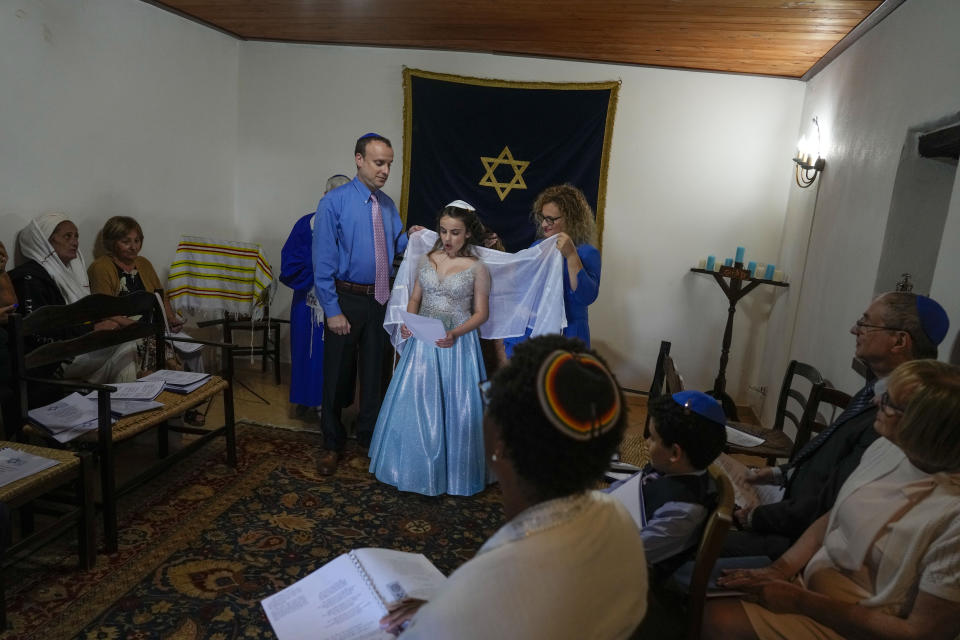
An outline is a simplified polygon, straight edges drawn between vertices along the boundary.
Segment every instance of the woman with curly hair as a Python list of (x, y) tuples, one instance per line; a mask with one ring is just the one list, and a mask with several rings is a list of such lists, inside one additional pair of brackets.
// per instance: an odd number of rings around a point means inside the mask
[[(589, 348), (590, 336), (588, 316), (588, 306), (596, 300), (599, 290), (601, 271), (600, 253), (596, 247), (596, 225), (593, 212), (581, 190), (569, 184), (550, 186), (540, 193), (533, 204), (534, 219), (538, 226), (538, 239), (534, 244), (557, 235), (557, 248), (564, 257), (563, 281), (564, 301), (567, 323), (562, 335), (581, 339)], [(506, 354), (511, 357), (515, 346), (530, 336), (529, 328), (526, 336), (505, 340)]]
[(518, 345), (514, 358), (483, 386), (486, 405), (483, 427), (487, 461), (499, 480), (507, 523), (485, 542), (476, 555), (452, 574), (439, 595), (430, 601), (408, 600), (381, 621), (382, 628), (405, 639), (590, 638), (610, 640), (629, 637), (645, 615), (647, 596), (647, 570), (640, 532), (628, 512), (616, 499), (595, 490), (626, 428), (627, 407), (618, 383), (603, 360), (579, 341), (555, 335), (541, 335)]

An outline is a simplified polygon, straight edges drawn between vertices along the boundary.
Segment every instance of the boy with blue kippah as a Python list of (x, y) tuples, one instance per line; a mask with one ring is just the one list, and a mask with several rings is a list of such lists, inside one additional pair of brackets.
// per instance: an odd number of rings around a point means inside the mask
[(706, 519), (717, 503), (717, 487), (706, 469), (721, 452), (726, 442), (726, 418), (719, 402), (702, 392), (693, 390), (657, 397), (650, 401), (648, 411), (651, 418), (648, 445), (650, 462), (641, 473), (642, 510), (645, 521), (641, 531), (648, 567), (662, 578), (666, 578), (695, 553)]

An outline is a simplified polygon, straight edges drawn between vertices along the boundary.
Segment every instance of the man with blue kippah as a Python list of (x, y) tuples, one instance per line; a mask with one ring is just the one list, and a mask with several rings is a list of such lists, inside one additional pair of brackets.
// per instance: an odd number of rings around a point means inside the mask
[(369, 445), (382, 399), (382, 372), (387, 335), (382, 326), (390, 291), (389, 281), (394, 257), (406, 249), (407, 239), (398, 210), (392, 199), (381, 191), (389, 176), (394, 156), (390, 140), (376, 133), (368, 133), (358, 139), (355, 146), (356, 178), (331, 191), (320, 200), (316, 214), (313, 239), (314, 284), (317, 297), (325, 315), (323, 382), (321, 422), (324, 450), (318, 461), (318, 471), (326, 476), (335, 472), (347, 436), (339, 415), (343, 396), (359, 352), (360, 406), (355, 430), (359, 444), (365, 448)]
[(780, 484), (785, 488), (782, 501), (734, 512), (735, 523), (743, 530), (728, 533), (721, 556), (767, 556), (776, 559), (819, 517), (832, 507), (841, 486), (860, 462), (863, 453), (878, 436), (873, 426), (878, 407), (874, 400), (882, 395), (886, 377), (899, 365), (910, 360), (937, 357), (937, 347), (948, 332), (949, 322), (943, 307), (929, 297), (907, 292), (888, 292), (877, 297), (849, 330), (856, 338), (856, 356), (867, 365), (874, 376), (852, 398), (849, 405), (829, 426), (794, 455), (787, 464), (752, 470), (746, 480), (755, 484)]

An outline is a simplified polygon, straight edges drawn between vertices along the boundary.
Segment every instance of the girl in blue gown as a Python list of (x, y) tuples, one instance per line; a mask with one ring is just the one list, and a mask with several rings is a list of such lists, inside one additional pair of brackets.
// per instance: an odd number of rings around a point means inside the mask
[[(598, 297), (601, 271), (601, 261), (600, 254), (596, 247), (596, 225), (593, 212), (582, 191), (576, 187), (566, 184), (549, 187), (539, 194), (533, 205), (534, 219), (538, 225), (538, 239), (534, 245), (551, 236), (558, 236), (557, 248), (564, 257), (563, 283), (564, 287), (564, 301), (567, 325), (563, 332), (563, 336), (581, 339), (590, 347), (590, 333), (587, 307)], [(509, 358), (515, 346), (530, 336), (529, 328), (526, 336), (504, 339), (506, 353)]]
[(414, 338), (404, 326), (400, 333), (407, 341), (381, 407), (370, 447), (371, 469), (378, 479), (399, 489), (429, 495), (444, 494), (471, 495), (482, 490), (488, 482), (482, 435), (483, 408), (478, 384), (486, 378), (477, 328), (487, 320), (490, 279), (486, 266), (474, 254), (471, 246), (483, 240), (484, 232), (474, 209), (465, 202), (456, 201), (443, 209), (438, 219), (438, 241), (417, 267), (416, 281), (406, 311), (442, 320), (447, 335), (431, 345)]

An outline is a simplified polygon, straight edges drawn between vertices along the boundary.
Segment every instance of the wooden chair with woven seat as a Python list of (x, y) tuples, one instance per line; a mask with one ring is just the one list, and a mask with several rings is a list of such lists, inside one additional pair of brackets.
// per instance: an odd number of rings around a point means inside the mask
[[(166, 337), (162, 309), (154, 293), (138, 292), (121, 297), (93, 294), (66, 306), (53, 305), (40, 308), (25, 318), (15, 315), (10, 316), (11, 355), (24, 433), (48, 443), (50, 447), (91, 449), (95, 451), (100, 469), (105, 545), (107, 552), (115, 552), (118, 544), (117, 517), (117, 497), (140, 485), (217, 437), (225, 437), (228, 465), (236, 467), (236, 437), (232, 387), (233, 367), (232, 345), (190, 339)], [(163, 391), (157, 398), (162, 407), (120, 418), (111, 424), (110, 392), (117, 390), (113, 386), (37, 377), (30, 374), (38, 369), (84, 354), (148, 337), (154, 337), (155, 362), (164, 362), (165, 341), (178, 341), (198, 343), (221, 348), (222, 376), (213, 375), (205, 384), (187, 395)], [(60, 388), (64, 392), (96, 390), (98, 400), (98, 425), (96, 430), (83, 435), (65, 445), (58, 442), (45, 430), (28, 424), (27, 405), (28, 387), (32, 385)], [(158, 429), (158, 460), (131, 478), (119, 484), (116, 477), (116, 446), (152, 429)], [(220, 392), (224, 397), (224, 425), (214, 428), (198, 428), (168, 424), (169, 420), (205, 403)], [(102, 318), (125, 316), (138, 319), (128, 326), (113, 331), (91, 331), (72, 339), (51, 341), (26, 353), (25, 339), (44, 335), (62, 335), (65, 329), (85, 325), (93, 325)], [(168, 435), (172, 431), (197, 436), (171, 455), (169, 448)]]
[[(21, 534), (18, 540), (4, 551), (0, 568), (0, 630), (6, 629), (6, 608), (3, 599), (5, 570), (17, 559), (51, 541), (72, 526), (78, 526), (78, 558), (81, 569), (90, 569), (95, 565), (96, 549), (94, 514), (94, 469), (91, 455), (86, 452), (77, 453), (14, 442), (0, 441), (0, 449), (8, 448), (57, 461), (56, 465), (29, 476), (0, 487), (0, 501), (12, 510), (20, 509)], [(53, 505), (53, 510), (42, 509), (53, 517), (39, 530), (35, 530), (34, 510), (40, 510), (37, 504), (42, 498)], [(52, 493), (67, 486), (73, 486), (73, 499), (68, 502)]]
[[(798, 437), (807, 430), (816, 408), (815, 398), (825, 386), (824, 380), (817, 369), (808, 364), (793, 360), (788, 364), (779, 395), (774, 424), (770, 429), (740, 422), (729, 422), (731, 427), (744, 432), (765, 439), (761, 445), (754, 447), (740, 446), (728, 443), (727, 453), (765, 457), (768, 465), (775, 465), (777, 458), (789, 458), (795, 449), (795, 441), (784, 432), (785, 421), (789, 420), (795, 427)], [(797, 384), (801, 379), (807, 381), (801, 387)]]
[[(261, 371), (266, 372), (268, 360), (272, 361), (275, 383), (278, 387), (281, 383), (280, 356), (280, 335), (282, 325), (291, 323), (288, 319), (270, 317), (270, 306), (266, 305), (263, 319), (253, 320), (250, 316), (234, 317), (225, 311), (222, 318), (218, 319), (199, 322), (198, 327), (220, 326), (222, 331), (222, 343), (234, 343), (233, 357), (261, 357)], [(235, 342), (233, 332), (250, 332), (250, 343), (245, 345), (241, 342)], [(254, 343), (254, 338), (256, 333), (260, 333), (259, 343)]]

